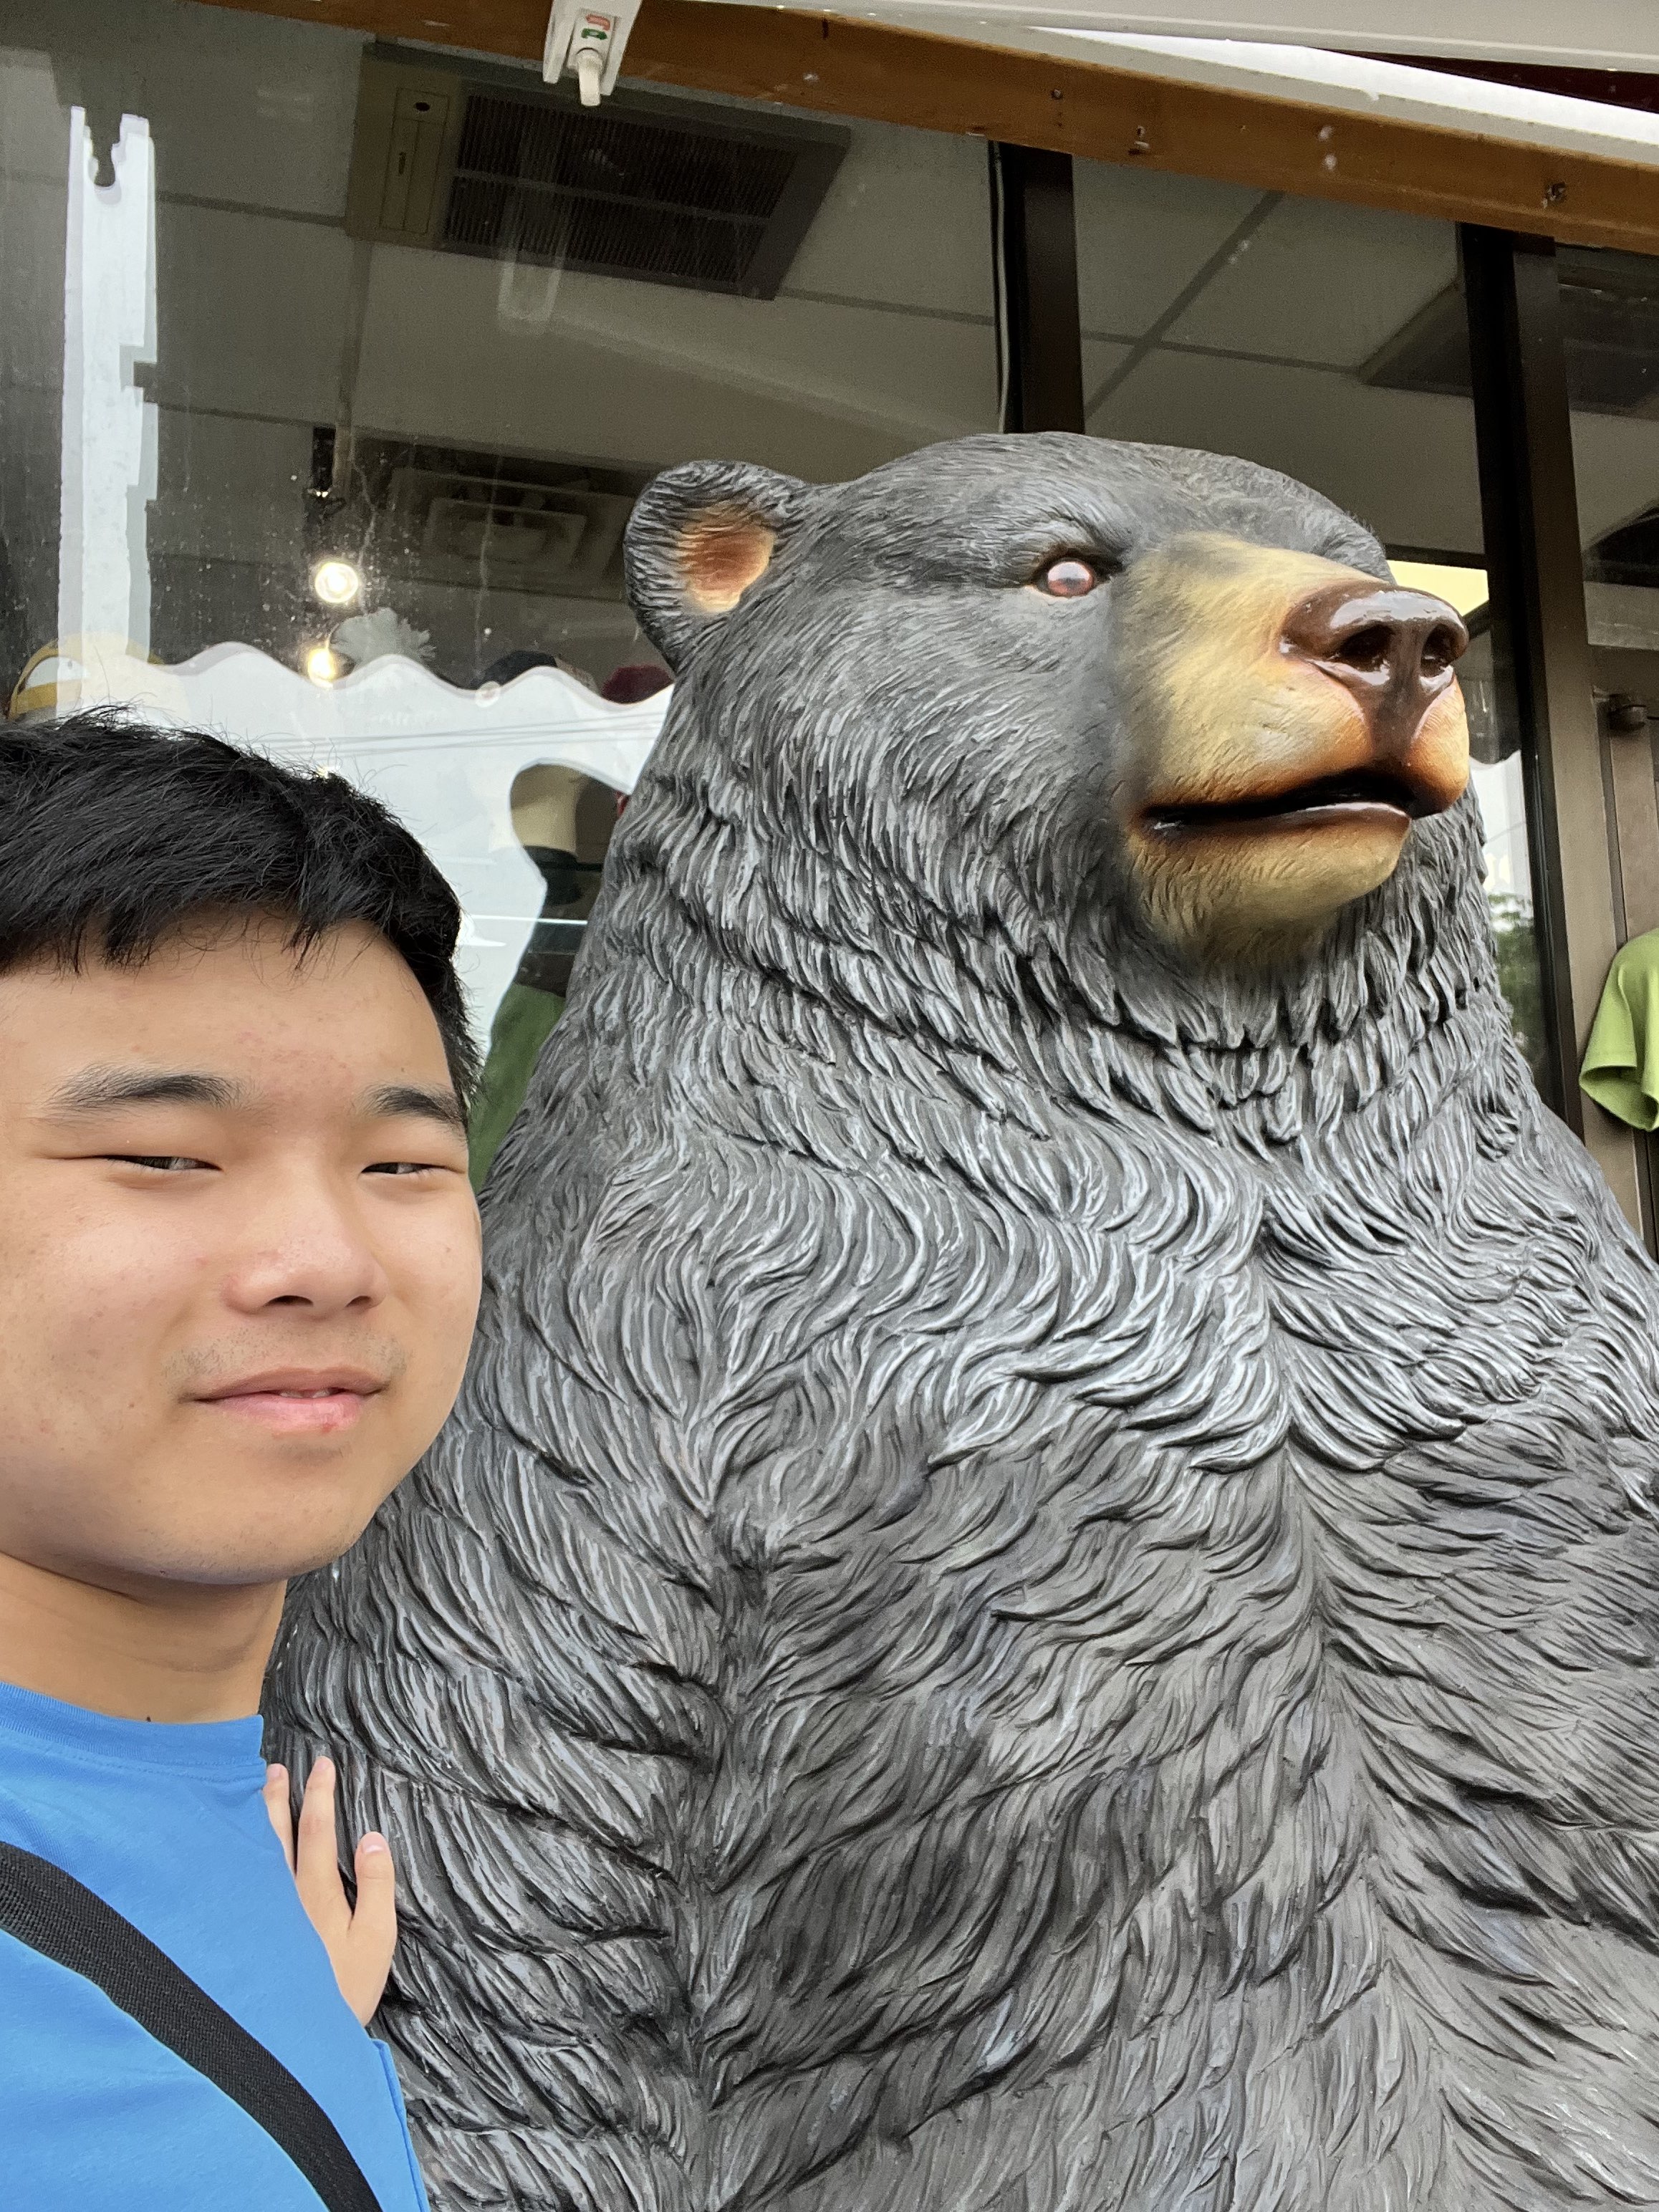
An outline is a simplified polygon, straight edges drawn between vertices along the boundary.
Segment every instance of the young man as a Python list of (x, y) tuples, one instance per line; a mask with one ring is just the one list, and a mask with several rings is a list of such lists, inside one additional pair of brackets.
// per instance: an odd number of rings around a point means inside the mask
[[(391, 1957), (391, 1856), (380, 1838), (359, 1845), (355, 1921), (336, 1872), (331, 1772), (319, 1770), (301, 1820), (297, 1887), (286, 1856), (287, 1778), (273, 1773), (268, 1818), (256, 1708), (289, 1578), (339, 1555), (433, 1437), (458, 1389), (479, 1291), (479, 1249), (464, 1117), (475, 1066), (451, 958), (459, 917), (453, 895), (411, 837), (373, 802), (337, 779), (293, 774), (199, 735), (172, 738), (89, 717), (35, 730), (0, 729), (0, 1892), (21, 1933), (0, 1933), (0, 2198), (29, 2212), (316, 2210), (320, 2194), (270, 2125), (185, 2055), (155, 2008), (178, 1968), (288, 2072), (343, 2142), (384, 2212), (424, 2203), (387, 2051), (363, 2033)], [(167, 1955), (111, 1996), (102, 1938), (75, 1949), (53, 1899), (77, 1883)]]

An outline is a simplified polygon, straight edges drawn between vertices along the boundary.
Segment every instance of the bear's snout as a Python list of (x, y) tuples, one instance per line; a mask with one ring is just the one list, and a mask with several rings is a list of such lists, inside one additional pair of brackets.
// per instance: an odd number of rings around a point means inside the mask
[(1131, 565), (1115, 586), (1114, 653), (1126, 748), (1117, 785), (1120, 825), (1150, 920), (1164, 938), (1200, 957), (1277, 953), (1318, 935), (1342, 908), (1378, 887), (1397, 866), (1413, 823), (1455, 805), (1468, 779), (1468, 732), (1454, 665), (1468, 643), (1466, 627), (1449, 605), (1315, 555), (1251, 544), (1215, 532), (1174, 538)]

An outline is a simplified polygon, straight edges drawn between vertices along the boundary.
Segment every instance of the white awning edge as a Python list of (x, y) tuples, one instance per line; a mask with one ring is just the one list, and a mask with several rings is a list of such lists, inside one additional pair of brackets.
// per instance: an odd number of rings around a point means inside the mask
[[(1157, 35), (1100, 27), (1101, 15), (1125, 12), (1093, 4), (1073, 7), (1050, 0), (995, 0), (993, 5), (963, 5), (961, 0), (878, 0), (878, 4), (827, 9), (807, 0), (780, 0), (792, 10), (856, 21), (1160, 79), (1204, 85), (1516, 143), (1652, 167), (1659, 164), (1659, 114), (1308, 46), (1237, 40)], [(1659, 3), (1653, 8), (1655, 52), (1644, 66), (1659, 72)]]
[[(1040, 0), (1000, 0), (993, 13), (1006, 20), (1138, 37), (1190, 39), (1326, 49), (1352, 53), (1393, 53), (1513, 62), (1542, 66), (1659, 72), (1659, 9), (1648, 0), (1575, 0), (1569, 9), (1556, 0), (1069, 0), (1058, 9)], [(907, 13), (930, 17), (963, 12), (951, 0), (916, 0)], [(890, 21), (884, 7), (864, 12)]]
[(1149, 74), (1419, 123), (1495, 138), (1651, 165), (1659, 161), (1659, 114), (1323, 50), (1241, 41), (1158, 38), (1043, 26), (1044, 50)]

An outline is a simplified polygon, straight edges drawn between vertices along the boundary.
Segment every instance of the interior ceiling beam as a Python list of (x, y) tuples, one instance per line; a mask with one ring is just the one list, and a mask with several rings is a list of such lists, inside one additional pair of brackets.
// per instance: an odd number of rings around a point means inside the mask
[[(1583, 153), (1467, 135), (1453, 130), (975, 44), (841, 17), (689, 0), (646, 0), (625, 52), (627, 79), (992, 139), (1143, 168), (1206, 177), (1247, 186), (1525, 232), (1577, 243), (1659, 253), (1659, 168)], [(543, 0), (219, 0), (217, 4), (398, 39), (533, 61), (540, 57), (548, 13)]]

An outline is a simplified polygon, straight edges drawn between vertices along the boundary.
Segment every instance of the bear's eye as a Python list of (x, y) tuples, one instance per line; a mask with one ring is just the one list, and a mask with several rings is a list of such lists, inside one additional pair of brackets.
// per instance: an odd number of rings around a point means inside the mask
[(1049, 595), (1060, 598), (1079, 598), (1094, 590), (1103, 580), (1099, 569), (1089, 561), (1077, 556), (1065, 556), (1049, 562), (1036, 579), (1038, 587)]

